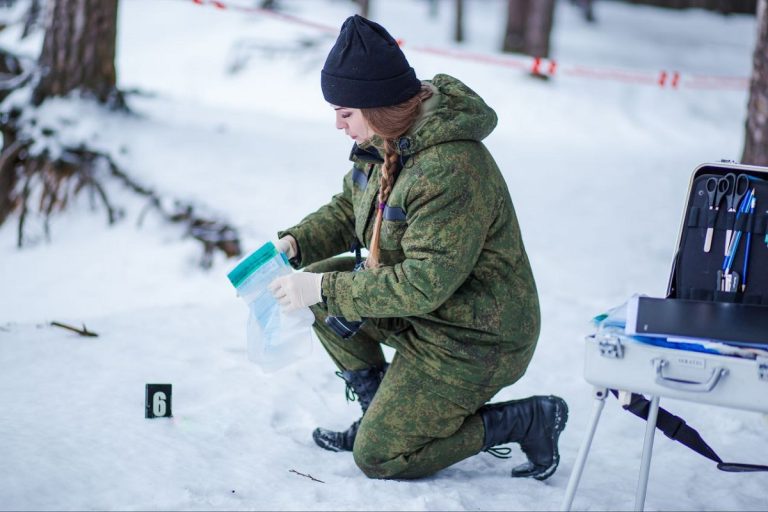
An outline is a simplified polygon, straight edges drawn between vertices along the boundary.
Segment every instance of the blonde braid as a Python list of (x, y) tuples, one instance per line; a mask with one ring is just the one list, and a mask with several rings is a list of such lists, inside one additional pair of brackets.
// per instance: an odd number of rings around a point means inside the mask
[(380, 259), (380, 234), (383, 221), (383, 216), (384, 208), (394, 185), (397, 162), (399, 157), (395, 149), (394, 141), (390, 140), (386, 140), (385, 147), (385, 155), (384, 162), (381, 167), (380, 185), (376, 207), (377, 209), (373, 229), (369, 254), (366, 260), (366, 268), (377, 268), (381, 266)]

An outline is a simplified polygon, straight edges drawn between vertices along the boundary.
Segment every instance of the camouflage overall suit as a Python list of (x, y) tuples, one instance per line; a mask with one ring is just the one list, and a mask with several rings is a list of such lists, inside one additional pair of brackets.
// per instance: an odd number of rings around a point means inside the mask
[[(421, 117), (397, 143), (404, 164), (389, 197), (381, 231), (381, 268), (353, 272), (353, 257), (333, 257), (345, 252), (357, 241), (367, 248), (370, 244), (381, 161), (374, 146), (354, 146), (351, 158), (354, 167), (344, 176), (342, 192), (298, 224), (279, 233), (292, 235), (298, 241), (299, 253), (293, 266), (323, 274), (322, 290), (325, 301), (311, 307), (316, 317), (315, 332), (341, 371), (384, 366), (383, 343), (395, 349), (395, 356), (362, 420), (354, 442), (354, 460), (366, 475), (377, 478), (415, 478), (431, 474), (483, 450), (484, 424), (477, 411), (502, 388), (515, 382), (524, 374), (533, 354), (541, 325), (536, 287), (507, 185), (493, 159), (481, 141), (496, 127), (496, 113), (473, 91), (453, 77), (442, 74), (427, 82), (435, 94), (425, 102)], [(344, 340), (322, 322), (329, 315), (364, 322), (358, 334)]]

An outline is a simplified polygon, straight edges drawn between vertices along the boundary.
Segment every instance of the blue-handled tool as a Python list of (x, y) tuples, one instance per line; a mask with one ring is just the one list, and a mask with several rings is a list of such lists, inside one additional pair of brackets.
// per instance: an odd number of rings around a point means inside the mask
[[(736, 177), (732, 172), (723, 177), (728, 181), (730, 192), (725, 197), (727, 208), (727, 212), (731, 213), (735, 213), (744, 197), (749, 189), (749, 177), (745, 174), (741, 174)], [(730, 219), (730, 223), (726, 232), (724, 254), (730, 253), (730, 246), (732, 238), (734, 219)]]
[[(746, 287), (748, 264), (750, 250), (751, 244), (751, 231), (747, 232), (745, 247), (745, 252), (742, 270), (742, 280), (741, 289), (743, 293)], [(750, 205), (750, 209), (749, 211), (750, 215), (753, 215), (755, 210), (756, 204), (756, 198), (754, 194), (754, 188), (753, 190)]]
[[(728, 278), (731, 272), (731, 270), (742, 234), (742, 231), (739, 230), (734, 233), (733, 239), (728, 252), (725, 256), (722, 267), (723, 278)], [(751, 189), (739, 206), (736, 216), (737, 219), (749, 212), (751, 203), (755, 192), (755, 190)], [(730, 287), (721, 285), (720, 289), (727, 291), (730, 291)]]

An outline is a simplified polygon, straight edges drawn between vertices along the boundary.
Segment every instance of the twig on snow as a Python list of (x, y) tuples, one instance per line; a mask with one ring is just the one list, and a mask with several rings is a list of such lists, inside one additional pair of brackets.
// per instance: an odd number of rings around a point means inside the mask
[(58, 327), (72, 331), (77, 333), (82, 336), (94, 337), (98, 337), (98, 334), (87, 330), (87, 328), (84, 323), (81, 329), (77, 328), (69, 325), (54, 321), (49, 325), (53, 326)]
[(322, 481), (315, 478), (308, 474), (304, 474), (297, 471), (293, 469), (292, 469), (288, 471), (296, 474), (310, 479), (313, 481), (321, 483), (326, 483)]

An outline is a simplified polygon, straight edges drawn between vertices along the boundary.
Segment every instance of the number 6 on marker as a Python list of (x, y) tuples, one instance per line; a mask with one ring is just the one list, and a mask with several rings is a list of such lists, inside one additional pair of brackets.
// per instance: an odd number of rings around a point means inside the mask
[(165, 393), (161, 391), (154, 392), (153, 403), (153, 415), (156, 416), (161, 417), (165, 416), (166, 408), (166, 397)]
[(171, 406), (172, 388), (172, 384), (146, 384), (145, 399), (145, 418), (168, 417), (172, 416)]

